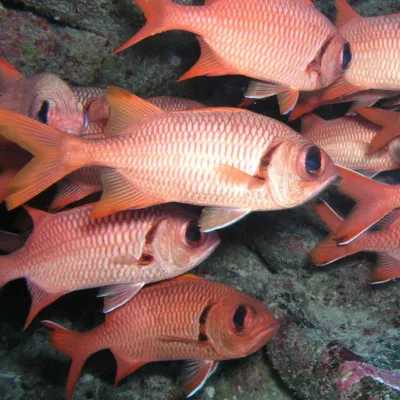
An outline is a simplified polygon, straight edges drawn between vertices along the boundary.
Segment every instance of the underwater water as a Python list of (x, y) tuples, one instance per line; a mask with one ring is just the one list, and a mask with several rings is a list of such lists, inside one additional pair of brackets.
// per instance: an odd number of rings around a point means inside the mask
[[(376, 261), (374, 254), (360, 253), (337, 261), (330, 265), (318, 267), (311, 262), (310, 251), (330, 233), (314, 211), (312, 200), (297, 207), (278, 211), (254, 212), (232, 225), (218, 231), (222, 243), (190, 273), (233, 287), (262, 302), (279, 322), (279, 329), (267, 344), (247, 357), (223, 361), (193, 398), (223, 400), (357, 399), (392, 400), (400, 398), (400, 293), (398, 280), (370, 286), (370, 276)], [(143, 26), (145, 20), (139, 7), (130, 0), (0, 0), (0, 56), (27, 77), (44, 71), (55, 73), (71, 87), (120, 87), (140, 97), (173, 96), (195, 100), (209, 107), (237, 107), (242, 101), (251, 79), (238, 75), (196, 78), (177, 82), (180, 77), (193, 66), (200, 56), (200, 47), (193, 33), (176, 30), (153, 36), (115, 55), (110, 54)], [(103, 299), (96, 297), (97, 289), (80, 290), (67, 294), (41, 311), (27, 329), (23, 330), (32, 298), (23, 279), (8, 283), (0, 292), (0, 400), (49, 399), (64, 399), (70, 359), (53, 348), (49, 340), (49, 329), (40, 323), (48, 319), (74, 331), (87, 332), (104, 322)], [(114, 388), (116, 361), (108, 349), (89, 357), (81, 373), (74, 395), (74, 400), (134, 400), (184, 399), (181, 375), (185, 364), (180, 361), (151, 362), (129, 375)], [(0, 230), (27, 235), (32, 232), (32, 222), (21, 207), (8, 211), (4, 201), (0, 206)], [(349, 2), (363, 17), (387, 15), (400, 12), (400, 1), (357, 0)], [(249, 110), (281, 121), (300, 132), (300, 120), (291, 121), (280, 113), (278, 102), (274, 96), (250, 105)], [(344, 216), (355, 203), (331, 187), (321, 195)], [(31, 207), (47, 210), (57, 190), (53, 185), (28, 202)], [(342, 118), (349, 106), (348, 104), (323, 105), (316, 113), (326, 119)], [(315, 6), (333, 21), (335, 14), (335, 1), (315, 0)], [(378, 180), (392, 184), (400, 183), (398, 170), (380, 174)], [(177, 0), (182, 5), (203, 5), (202, 0)], [(135, 319), (127, 316), (125, 323), (135, 325)], [(98, 201), (100, 194), (91, 194), (90, 201)], [(164, 320), (175, 310), (165, 310)], [(165, 179), (164, 171), (159, 171), (158, 179)], [(7, 241), (0, 233), (0, 241)]]

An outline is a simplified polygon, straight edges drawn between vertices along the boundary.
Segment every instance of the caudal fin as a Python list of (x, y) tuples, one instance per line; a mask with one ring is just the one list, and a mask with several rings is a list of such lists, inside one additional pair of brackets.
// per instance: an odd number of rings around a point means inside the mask
[(342, 179), (338, 185), (338, 189), (343, 193), (356, 201), (356, 204), (340, 226), (337, 229), (334, 235), (334, 239), (340, 244), (347, 244), (353, 240), (377, 222), (395, 208), (400, 206), (390, 201), (393, 196), (389, 196), (388, 192), (396, 189), (388, 185), (374, 180), (348, 169), (337, 166), (337, 169)]
[(330, 235), (328, 238), (317, 244), (311, 252), (311, 255), (313, 263), (318, 266), (326, 265), (352, 254), (358, 252), (352, 248), (351, 243), (350, 245), (340, 246)]
[(34, 159), (16, 175), (9, 185), (9, 193), (6, 199), (8, 208), (12, 209), (17, 207), (29, 200), (68, 174), (81, 167), (85, 164), (82, 158), (79, 157), (80, 151), (86, 141), (82, 139), (33, 120), (21, 115), (5, 110), (0, 110), (0, 135), (14, 142), (34, 155)]
[(86, 360), (92, 353), (89, 348), (85, 348), (85, 342), (83, 338), (89, 334), (85, 333), (70, 331), (51, 321), (42, 321), (43, 324), (52, 330), (50, 333), (50, 339), (53, 346), (58, 350), (70, 357), (72, 361), (68, 377), (66, 392), (67, 392), (67, 400), (71, 400), (82, 368)]
[(170, 0), (135, 0), (142, 10), (145, 16), (146, 20), (144, 27), (126, 42), (112, 53), (113, 55), (122, 51), (146, 38), (165, 31), (179, 28), (170, 22), (173, 13), (176, 13), (179, 9), (179, 5), (174, 3)]

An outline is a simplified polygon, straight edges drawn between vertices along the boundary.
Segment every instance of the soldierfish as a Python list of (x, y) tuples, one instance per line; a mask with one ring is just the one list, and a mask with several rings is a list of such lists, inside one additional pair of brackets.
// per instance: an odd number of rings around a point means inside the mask
[(379, 101), (383, 99), (395, 97), (399, 92), (379, 90), (368, 90), (347, 95), (331, 100), (323, 100), (324, 89), (312, 92), (304, 92), (300, 93), (299, 100), (289, 117), (289, 121), (293, 121), (305, 114), (310, 113), (321, 106), (331, 104), (352, 103), (351, 107), (347, 111), (346, 115), (352, 115), (356, 114), (356, 109), (360, 107), (371, 107)]
[(337, 186), (340, 191), (354, 200), (356, 204), (346, 218), (334, 232), (332, 237), (340, 244), (348, 244), (373, 225), (379, 221), (393, 210), (400, 207), (400, 185), (389, 185), (369, 178), (348, 169), (339, 166), (335, 166), (342, 179)]
[[(52, 73), (41, 73), (25, 77), (5, 60), (0, 57), (0, 109), (5, 109), (16, 112), (69, 133), (79, 134), (83, 131), (85, 122), (83, 106), (75, 97), (69, 86), (62, 80)], [(2, 171), (0, 175), (0, 203), (4, 200), (8, 191), (8, 184), (17, 173), (31, 158), (29, 154), (11, 142), (0, 138), (0, 167)]]
[(337, 10), (336, 24), (341, 34), (350, 44), (352, 52), (352, 61), (349, 67), (339, 79), (324, 92), (323, 100), (330, 100), (353, 93), (370, 89), (375, 89), (399, 91), (400, 87), (400, 38), (399, 34), (400, 28), (400, 14), (363, 18), (344, 0), (336, 0)]
[(197, 223), (196, 216), (182, 209), (169, 206), (158, 207), (141, 210), (120, 212), (103, 218), (91, 218), (90, 213), (93, 206), (87, 205), (56, 214), (50, 214), (46, 212), (26, 207), (34, 222), (34, 230), (23, 248), (9, 255), (0, 256), (0, 287), (12, 280), (25, 277), (32, 297), (32, 306), (26, 322), (25, 329), (42, 309), (67, 293), (85, 288), (103, 287), (99, 295), (104, 297), (104, 312), (108, 312), (120, 306), (137, 294), (145, 284), (174, 277), (190, 270), (207, 258), (220, 243), (217, 233), (201, 233)]
[[(57, 210), (65, 207), (71, 203), (76, 202), (94, 193), (102, 191), (102, 187), (100, 173), (100, 167), (95, 166), (82, 168), (69, 175), (57, 185), (57, 191), (50, 208), (52, 210)], [(80, 97), (84, 103), (88, 118), (88, 124), (82, 135), (85, 139), (101, 139), (111, 137), (107, 129), (107, 125), (110, 111), (110, 106), (103, 90), (100, 92), (85, 90), (82, 88), (79, 92)], [(184, 98), (165, 96), (147, 98), (147, 101), (161, 108), (166, 111), (173, 111), (206, 108), (203, 104), (193, 100)], [(98, 96), (88, 101), (88, 97), (91, 93)]]
[(146, 38), (161, 32), (178, 29), (192, 32), (197, 35), (201, 50), (200, 60), (179, 79), (181, 80), (203, 75), (211, 76), (243, 74), (256, 80), (250, 86), (246, 94), (248, 98), (263, 98), (278, 94), (281, 112), (288, 113), (296, 103), (300, 90), (310, 91), (328, 86), (346, 70), (351, 61), (351, 49), (329, 20), (314, 7), (311, 0), (209, 0), (202, 6), (185, 6), (179, 5), (170, 0), (135, 0), (144, 13), (147, 20), (146, 25), (128, 41), (113, 53), (117, 53)]
[[(373, 231), (367, 231), (350, 243), (346, 245), (339, 245), (330, 235), (313, 249), (311, 253), (313, 262), (317, 265), (326, 265), (340, 259), (359, 252), (378, 252), (378, 263), (371, 276), (371, 283), (381, 283), (400, 278), (400, 250), (399, 246), (400, 236), (400, 209), (392, 212), (382, 219), (376, 226), (377, 230)], [(327, 203), (323, 202), (315, 207), (318, 214), (331, 231), (335, 232), (343, 220), (335, 211), (331, 209)]]
[(209, 206), (203, 211), (200, 223), (203, 231), (211, 231), (233, 223), (254, 210), (276, 210), (298, 206), (321, 192), (336, 178), (336, 173), (332, 162), (326, 153), (282, 123), (246, 110), (231, 108), (208, 108), (197, 110), (167, 112), (121, 89), (109, 88), (106, 96), (112, 105), (108, 128), (115, 137), (101, 140), (85, 140), (65, 133), (10, 112), (0, 110), (0, 133), (35, 154), (35, 159), (10, 183), (10, 195), (6, 198), (10, 209), (23, 203), (72, 171), (87, 165), (99, 165), (107, 167), (102, 169), (103, 196), (92, 212), (92, 216), (102, 216), (124, 209), (145, 207), (168, 202), (178, 202)]
[(191, 275), (184, 275), (180, 277), (146, 287), (132, 300), (112, 313), (106, 315), (105, 323), (86, 333), (81, 333), (70, 331), (50, 321), (43, 321), (43, 324), (52, 329), (50, 336), (53, 347), (73, 358), (67, 382), (67, 399), (71, 400), (82, 368), (87, 358), (94, 353), (104, 349), (110, 349), (116, 360), (117, 368), (115, 384), (142, 366), (151, 362), (167, 360), (191, 360), (185, 368), (186, 382), (184, 388), (187, 397), (194, 395), (216, 369), (219, 361), (245, 357), (259, 349), (267, 343), (278, 329), (278, 323), (263, 303), (231, 287)]
[(393, 140), (387, 148), (381, 150), (377, 153), (371, 155), (367, 154), (370, 148), (371, 140), (378, 134), (381, 129), (380, 127), (359, 116), (351, 117), (344, 117), (331, 120), (325, 120), (314, 114), (310, 114), (302, 118), (301, 123), (301, 131), (304, 136), (318, 146), (325, 150), (335, 164), (351, 169), (360, 171), (364, 174), (373, 175), (381, 171), (396, 169), (400, 167), (400, 154), (398, 150), (400, 145), (400, 139)]

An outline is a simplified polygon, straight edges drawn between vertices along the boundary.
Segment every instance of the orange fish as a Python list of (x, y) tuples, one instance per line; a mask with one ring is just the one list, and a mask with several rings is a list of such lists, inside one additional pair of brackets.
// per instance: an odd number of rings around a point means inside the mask
[(86, 333), (81, 333), (70, 331), (50, 321), (43, 321), (43, 324), (52, 329), (50, 337), (54, 347), (73, 359), (67, 382), (67, 399), (71, 400), (82, 368), (88, 357), (94, 353), (104, 349), (110, 349), (117, 361), (116, 385), (125, 377), (144, 365), (151, 362), (167, 360), (191, 360), (185, 368), (186, 382), (184, 388), (187, 397), (194, 395), (204, 384), (207, 379), (216, 369), (219, 361), (245, 357), (259, 349), (267, 343), (278, 329), (278, 323), (268, 309), (259, 301), (231, 287), (191, 275), (184, 275), (180, 277), (146, 287), (131, 301), (112, 313), (106, 315), (105, 323)]
[(356, 109), (360, 107), (371, 107), (382, 99), (391, 98), (397, 95), (397, 92), (380, 90), (368, 90), (344, 96), (331, 100), (323, 100), (324, 89), (312, 92), (304, 92), (300, 93), (299, 100), (289, 117), (289, 121), (293, 121), (305, 114), (310, 113), (321, 106), (331, 104), (336, 104), (352, 102), (353, 103), (345, 115), (351, 115), (356, 114)]
[(249, 87), (245, 97), (257, 99), (277, 95), (282, 113), (287, 113), (295, 106), (300, 90), (310, 91), (325, 87), (335, 81), (348, 66), (351, 60), (350, 47), (327, 18), (314, 7), (311, 0), (208, 0), (204, 6), (185, 6), (179, 5), (170, 0), (134, 0), (143, 11), (147, 20), (146, 25), (134, 36), (114, 52), (115, 54), (148, 37), (164, 31), (179, 29), (192, 32), (197, 35), (201, 50), (201, 58), (180, 80), (203, 75), (211, 76), (226, 75), (245, 75), (256, 80)]
[[(392, 212), (382, 219), (377, 225), (378, 230), (366, 232), (350, 243), (346, 245), (339, 245), (330, 235), (313, 249), (311, 253), (313, 262), (317, 265), (324, 265), (329, 264), (337, 260), (359, 252), (375, 252), (379, 253), (377, 266), (371, 277), (371, 283), (381, 283), (400, 278), (400, 251), (399, 247), (400, 235), (400, 209)], [(336, 230), (344, 220), (332, 210), (327, 203), (323, 202), (315, 206), (315, 208), (319, 216), (332, 232)]]
[[(5, 109), (16, 112), (69, 133), (80, 134), (84, 128), (84, 114), (82, 104), (76, 100), (74, 94), (65, 82), (52, 73), (40, 73), (29, 77), (25, 77), (5, 60), (0, 57), (0, 109)], [(0, 203), (4, 200), (8, 191), (8, 185), (17, 172), (32, 158), (29, 154), (5, 139), (0, 138), (0, 166), (2, 170), (0, 177)]]
[(350, 43), (353, 57), (350, 66), (340, 78), (324, 92), (323, 100), (331, 100), (341, 96), (348, 95), (352, 93), (370, 89), (378, 89), (400, 91), (400, 70), (399, 66), (400, 52), (400, 14), (396, 14), (376, 17), (364, 18), (351, 8), (346, 0), (336, 0), (337, 10), (337, 17), (336, 24), (342, 36)]
[(400, 139), (392, 140), (388, 147), (381, 150), (376, 154), (368, 155), (371, 140), (379, 133), (380, 129), (378, 126), (359, 116), (353, 117), (346, 117), (329, 120), (325, 120), (314, 114), (310, 114), (302, 118), (301, 125), (301, 131), (305, 137), (326, 151), (332, 159), (335, 164), (351, 169), (357, 170), (366, 175), (374, 175), (381, 171), (396, 169), (400, 167), (399, 149), (400, 143)]
[[(65, 207), (71, 203), (76, 202), (94, 193), (102, 191), (102, 187), (100, 174), (101, 170), (99, 167), (85, 167), (69, 175), (57, 185), (57, 192), (53, 201), (50, 207), (51, 210), (57, 210)], [(110, 133), (107, 130), (107, 124), (109, 116), (109, 110), (110, 106), (104, 94), (95, 98), (88, 102), (88, 96), (91, 92), (82, 88), (80, 96), (85, 105), (88, 117), (88, 125), (83, 132), (82, 136), (88, 139), (101, 139), (111, 137)], [(204, 108), (204, 105), (194, 100), (182, 98), (166, 96), (160, 96), (146, 99), (151, 103), (167, 111), (174, 111), (196, 109)], [(96, 95), (100, 92), (92, 91)]]
[[(390, 146), (395, 138), (400, 135), (400, 113), (394, 111), (386, 110), (375, 108), (357, 108), (357, 112), (365, 118), (374, 123), (382, 127), (376, 134), (372, 139), (368, 150), (367, 154), (372, 154), (384, 148), (388, 145)], [(398, 139), (394, 142), (398, 143)]]
[(7, 198), (8, 205), (11, 209), (23, 203), (72, 171), (87, 165), (99, 165), (107, 167), (102, 170), (103, 197), (93, 210), (92, 216), (102, 216), (124, 209), (145, 207), (168, 202), (178, 202), (210, 206), (203, 211), (200, 223), (203, 231), (210, 231), (232, 224), (254, 210), (276, 210), (297, 206), (314, 197), (333, 182), (337, 175), (332, 162), (326, 153), (282, 123), (246, 110), (231, 108), (207, 108), (198, 110), (167, 112), (121, 89), (108, 88), (107, 97), (111, 104), (111, 115), (108, 127), (110, 133), (118, 136), (101, 140), (85, 140), (65, 133), (13, 113), (0, 110), (0, 133), (35, 154), (35, 159), (14, 178), (10, 185), (10, 194)]
[(62, 80), (54, 74), (45, 72), (25, 77), (18, 71), (8, 63), (4, 59), (0, 58), (0, 109), (6, 109), (27, 116), (43, 123), (72, 134), (79, 134), (83, 131), (84, 125), (84, 115), (82, 103), (77, 101), (70, 87)]
[(376, 181), (348, 169), (339, 166), (335, 166), (342, 179), (338, 185), (340, 191), (354, 200), (356, 204), (343, 222), (334, 232), (333, 237), (339, 244), (348, 244), (373, 225), (379, 221), (393, 210), (400, 207), (400, 185), (391, 185)]
[(145, 284), (174, 277), (190, 270), (207, 258), (220, 243), (217, 233), (202, 233), (193, 214), (181, 209), (168, 206), (122, 212), (98, 219), (90, 218), (92, 204), (55, 214), (26, 207), (34, 222), (34, 230), (23, 248), (7, 256), (0, 256), (0, 287), (12, 280), (25, 277), (32, 297), (32, 306), (26, 322), (25, 329), (42, 309), (67, 293), (77, 290), (96, 287), (103, 287), (99, 296), (104, 297), (104, 312), (108, 312), (120, 306), (136, 295)]

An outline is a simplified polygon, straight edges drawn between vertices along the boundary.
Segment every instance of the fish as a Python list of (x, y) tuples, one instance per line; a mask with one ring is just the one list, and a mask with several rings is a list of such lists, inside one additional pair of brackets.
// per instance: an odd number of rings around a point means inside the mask
[(323, 95), (326, 89), (319, 89), (321, 90), (310, 92), (301, 92), (300, 95), (299, 100), (295, 107), (291, 112), (289, 116), (289, 121), (293, 121), (300, 117), (313, 111), (323, 105), (346, 103), (351, 102), (352, 104), (346, 113), (346, 115), (352, 115), (356, 114), (356, 109), (362, 107), (366, 108), (371, 107), (379, 101), (384, 99), (396, 97), (398, 93), (393, 91), (375, 90), (373, 89), (354, 93), (330, 100), (324, 100)]
[[(373, 154), (383, 149), (388, 145), (390, 146), (395, 139), (400, 135), (400, 113), (395, 111), (379, 109), (380, 108), (363, 108), (359, 107), (356, 111), (365, 118), (374, 123), (382, 127), (371, 140), (367, 154)], [(398, 143), (397, 139), (395, 143)]]
[[(0, 57), (0, 109), (4, 109), (19, 113), (56, 128), (74, 134), (79, 134), (84, 130), (85, 118), (82, 103), (77, 101), (70, 87), (62, 80), (54, 74), (45, 72), (26, 77), (4, 59)], [(0, 204), (8, 194), (8, 185), (18, 172), (31, 158), (30, 154), (4, 138), (0, 138), (0, 167), (2, 171), (0, 175)]]
[[(359, 252), (374, 252), (378, 253), (378, 258), (377, 265), (370, 278), (372, 284), (384, 283), (392, 280), (400, 278), (400, 251), (399, 247), (400, 233), (400, 208), (391, 212), (376, 225), (376, 230), (365, 232), (351, 243), (344, 245), (339, 245), (330, 235), (324, 240), (316, 245), (311, 253), (313, 263), (319, 266), (326, 265), (340, 259)], [(325, 201), (315, 205), (315, 210), (322, 220), (333, 233), (340, 226), (343, 220)]]
[(208, 108), (197, 110), (167, 112), (119, 88), (108, 88), (107, 97), (111, 104), (111, 113), (108, 128), (114, 137), (101, 140), (85, 140), (10, 112), (0, 110), (0, 134), (17, 143), (35, 155), (35, 159), (17, 175), (10, 184), (10, 194), (7, 198), (7, 204), (10, 210), (25, 202), (55, 182), (77, 169), (89, 165), (101, 165), (103, 193), (101, 200), (93, 209), (92, 216), (104, 216), (123, 209), (148, 207), (152, 205), (175, 202), (206, 206), (201, 213), (200, 222), (202, 231), (207, 232), (227, 226), (244, 217), (252, 211), (275, 210), (296, 207), (317, 195), (331, 184), (337, 176), (333, 163), (326, 153), (281, 122), (242, 109), (230, 108)]
[(109, 312), (121, 306), (138, 293), (145, 284), (174, 277), (184, 273), (201, 263), (216, 249), (220, 242), (217, 232), (201, 233), (195, 215), (185, 210), (170, 205), (134, 211), (125, 211), (101, 218), (90, 218), (92, 204), (54, 214), (24, 206), (33, 219), (34, 229), (23, 248), (8, 255), (0, 256), (0, 287), (15, 279), (25, 278), (32, 298), (32, 305), (24, 327), (25, 330), (42, 309), (67, 293), (77, 290), (100, 287), (99, 296), (104, 298), (104, 313)]
[(351, 61), (351, 51), (350, 46), (327, 18), (314, 7), (311, 0), (250, 0), (244, 1), (220, 0), (207, 0), (204, 6), (181, 6), (169, 0), (135, 0), (142, 10), (146, 18), (145, 26), (112, 54), (118, 53), (150, 36), (170, 30), (185, 30), (196, 34), (201, 50), (201, 56), (197, 63), (181, 77), (180, 81), (199, 76), (244, 75), (253, 79), (244, 97), (257, 99), (277, 95), (282, 114), (288, 113), (296, 104), (300, 90), (310, 91), (325, 87), (334, 82), (347, 68)]
[(352, 60), (347, 69), (324, 93), (323, 100), (330, 100), (357, 92), (372, 89), (400, 91), (400, 71), (398, 61), (400, 57), (400, 39), (399, 35), (400, 25), (400, 14), (394, 14), (369, 18), (362, 17), (350, 6), (346, 0), (336, 0), (337, 11), (336, 24), (340, 34), (351, 44)]
[[(61, 209), (74, 202), (77, 202), (90, 195), (102, 191), (101, 176), (101, 167), (85, 167), (69, 175), (57, 185), (57, 191), (50, 207), (51, 212)], [(94, 99), (89, 105), (85, 101), (88, 118), (88, 125), (85, 129), (82, 135), (85, 139), (103, 139), (111, 136), (107, 129), (107, 124), (109, 116), (109, 110), (110, 106), (104, 94), (103, 90), (101, 96)], [(183, 98), (167, 96), (148, 97), (147, 101), (166, 111), (174, 111), (206, 108), (203, 104), (194, 100)], [(80, 99), (85, 99), (82, 94)], [(94, 91), (97, 95), (100, 93)]]
[(67, 385), (67, 400), (71, 400), (82, 368), (90, 355), (104, 349), (109, 349), (115, 358), (117, 365), (115, 384), (144, 365), (152, 362), (174, 360), (190, 360), (184, 370), (185, 380), (184, 390), (187, 397), (191, 397), (204, 386), (206, 381), (216, 369), (220, 361), (245, 357), (257, 351), (269, 341), (278, 329), (278, 322), (263, 303), (238, 290), (222, 284), (188, 274), (166, 281), (150, 285), (142, 290), (136, 297), (112, 313), (106, 315), (104, 323), (86, 333), (70, 331), (51, 321), (42, 321), (50, 330), (50, 339), (53, 346), (72, 359)]
[(395, 139), (385, 148), (374, 154), (369, 154), (370, 144), (374, 137), (379, 134), (381, 128), (373, 123), (359, 116), (338, 118), (331, 120), (325, 120), (314, 114), (309, 114), (301, 119), (301, 133), (308, 139), (327, 152), (335, 164), (372, 176), (382, 171), (394, 170), (400, 167), (399, 151), (400, 139)]
[(0, 109), (6, 109), (29, 117), (48, 125), (69, 133), (78, 135), (83, 131), (84, 125), (84, 112), (82, 103), (77, 101), (70, 87), (61, 79), (55, 74), (46, 72), (37, 74), (30, 76), (24, 76), (4, 59), (0, 58)]
[(347, 196), (353, 199), (356, 203), (349, 214), (333, 234), (333, 238), (341, 245), (348, 244), (392, 211), (400, 207), (400, 185), (391, 185), (377, 181), (346, 168), (339, 166), (335, 167), (342, 179), (337, 185), (338, 190)]

